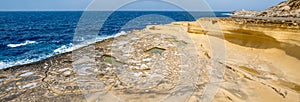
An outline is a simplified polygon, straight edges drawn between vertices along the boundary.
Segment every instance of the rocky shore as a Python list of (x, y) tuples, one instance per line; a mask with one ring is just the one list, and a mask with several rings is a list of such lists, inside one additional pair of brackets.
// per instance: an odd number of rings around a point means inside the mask
[[(86, 101), (113, 101), (117, 95), (119, 98), (124, 97), (124, 101), (135, 101), (147, 99), (150, 101), (157, 101), (174, 91), (173, 88), (181, 88), (177, 85), (180, 83), (188, 83), (190, 86), (194, 84), (190, 84), (192, 80), (179, 80), (181, 77), (179, 73), (183, 74), (189, 72), (190, 76), (196, 79), (200, 75), (204, 75), (205, 69), (200, 67), (207, 65), (205, 61), (198, 62), (199, 59), (191, 41), (184, 37), (180, 37), (180, 31), (172, 31), (178, 33), (170, 34), (154, 33), (146, 29), (145, 30), (133, 32), (132, 34), (124, 35), (114, 38), (109, 39), (86, 46), (74, 51), (54, 56), (45, 60), (30, 64), (4, 69), (0, 71), (1, 80), (1, 100), (6, 101)], [(148, 29), (158, 30), (153, 27)], [(191, 76), (194, 72), (199, 73)], [(113, 93), (116, 95), (108, 95)]]
[[(91, 44), (80, 48), (73, 51), (61, 54), (34, 63), (3, 69), (0, 70), (0, 102), (15, 101), (77, 101), (81, 102), (92, 101), (106, 101), (110, 102), (121, 101), (139, 102), (142, 101), (175, 101), (181, 102), (185, 101), (192, 102), (204, 101), (223, 102), (259, 101), (284, 102), (300, 102), (300, 33), (300, 22), (296, 19), (270, 19), (266, 17), (275, 17), (273, 13), (269, 13), (277, 8), (281, 8), (288, 9), (285, 5), (298, 5), (300, 0), (289, 0), (264, 11), (268, 13), (254, 13), (256, 18), (243, 17), (215, 18), (202, 18), (193, 22), (174, 22), (170, 24), (162, 25), (151, 25), (142, 30), (133, 31), (129, 34), (124, 35)], [(297, 11), (299, 8), (290, 6), (289, 10)], [(295, 18), (299, 16), (279, 16), (282, 17), (291, 17)]]
[[(219, 88), (212, 97), (212, 101), (281, 101), (297, 102), (300, 98), (299, 94), (300, 90), (299, 68), (300, 56), (298, 52), (300, 51), (299, 30), (296, 26), (279, 26), (275, 24), (249, 23), (239, 21), (246, 19), (226, 18), (221, 19), (213, 18), (204, 18), (193, 22), (175, 22), (171, 24), (150, 26), (140, 31), (135, 31), (130, 34), (109, 39), (66, 53), (54, 56), (44, 60), (34, 63), (0, 70), (1, 93), (0, 97), (2, 101), (108, 101), (141, 101), (146, 99), (149, 101), (169, 101), (173, 99), (192, 102), (210, 98), (205, 95), (205, 91), (211, 83), (212, 75), (219, 75), (214, 80), (218, 82)], [(223, 54), (227, 60), (218, 60), (216, 61), (227, 68), (223, 72), (213, 65), (217, 57), (213, 47), (220, 48), (225, 47)], [(190, 75), (191, 80), (182, 80), (185, 74)], [(193, 91), (178, 91), (177, 88), (182, 89), (189, 89)], [(222, 43), (212, 43), (212, 40), (222, 41)], [(187, 88), (182, 88), (182, 82)], [(219, 70), (216, 72), (211, 70)], [(185, 95), (189, 97), (182, 97)]]

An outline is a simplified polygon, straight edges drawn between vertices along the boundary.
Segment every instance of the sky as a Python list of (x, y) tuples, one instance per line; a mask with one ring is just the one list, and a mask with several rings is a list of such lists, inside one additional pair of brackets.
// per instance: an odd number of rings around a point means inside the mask
[[(93, 0), (0, 0), (0, 11), (72, 11), (80, 11), (84, 10), (89, 6), (92, 1)], [(207, 3), (210, 8), (215, 11), (231, 11), (244, 9), (249, 10), (256, 10), (260, 11), (286, 0), (206, 0)], [(176, 6), (175, 8), (168, 4), (154, 3), (156, 2), (148, 3), (156, 0), (149, 0), (146, 2), (142, 2), (134, 4), (136, 5), (131, 5), (123, 7), (123, 10), (173, 10), (177, 10)], [(104, 4), (114, 5), (114, 0), (98, 0), (104, 2), (106, 3)], [(191, 5), (197, 6), (199, 4), (191, 3)], [(109, 6), (107, 6), (106, 10), (110, 10)]]

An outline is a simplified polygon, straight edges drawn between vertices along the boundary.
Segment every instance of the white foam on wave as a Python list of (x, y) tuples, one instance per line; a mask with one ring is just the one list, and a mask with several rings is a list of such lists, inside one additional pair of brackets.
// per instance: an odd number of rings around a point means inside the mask
[(23, 43), (17, 44), (9, 44), (6, 46), (14, 48), (15, 47), (24, 46), (29, 44), (33, 44), (37, 42), (35, 41), (31, 41), (27, 40)]
[(0, 69), (1, 69), (5, 68), (10, 67), (7, 63), (0, 61)]
[(229, 13), (223, 13), (220, 15), (225, 15), (230, 16), (233, 14)]
[(117, 37), (123, 35), (129, 34), (130, 32), (131, 31), (125, 32), (127, 31), (122, 31), (113, 35), (107, 36), (98, 36), (95, 41), (94, 39), (91, 40), (87, 40), (79, 44), (77, 44), (73, 45), (72, 43), (68, 45), (64, 45), (59, 48), (54, 50), (53, 52), (56, 54), (68, 52), (75, 50), (84, 46), (86, 46), (90, 44), (96, 43), (97, 42), (102, 41), (106, 39)]
[(126, 35), (127, 34), (131, 32), (129, 32), (122, 31), (118, 33), (113, 35), (107, 36), (99, 36), (95, 39), (97, 40), (87, 40), (79, 44), (72, 45), (74, 44), (72, 43), (71, 43), (67, 45), (63, 45), (59, 48), (58, 48), (53, 51), (55, 55), (56, 54), (59, 54), (69, 52), (75, 50), (84, 46), (86, 46), (93, 43), (105, 40), (106, 39), (117, 37), (122, 35)]
[(39, 58), (30, 59), (26, 59), (15, 61), (8, 62), (2, 61), (0, 61), (0, 69), (3, 69), (14, 66), (27, 64), (39, 61), (45, 58), (51, 57), (52, 55), (51, 53), (50, 55), (46, 55), (42, 56)]
[(117, 36), (125, 35), (131, 32), (120, 31), (122, 32), (120, 32), (114, 35), (116, 36), (113, 37), (119, 37)]
[[(96, 39), (96, 43), (97, 42), (107, 39), (117, 37), (123, 35), (129, 34), (131, 32), (129, 31), (120, 31), (120, 32), (113, 35), (107, 36), (98, 36)], [(94, 43), (95, 43), (95, 42), (91, 42)]]
[(55, 49), (53, 52), (56, 54), (58, 54), (72, 51), (73, 50), (73, 46), (72, 48), (73, 44), (71, 43), (68, 45), (64, 45), (59, 48)]

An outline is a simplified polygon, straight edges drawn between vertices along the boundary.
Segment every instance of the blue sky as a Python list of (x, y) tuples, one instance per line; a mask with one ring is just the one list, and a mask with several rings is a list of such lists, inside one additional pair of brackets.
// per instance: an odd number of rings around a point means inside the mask
[[(83, 10), (88, 7), (92, 0), (0, 0), (0, 11), (42, 11), (46, 10), (47, 11), (56, 10), (60, 10), (64, 11), (69, 10)], [(206, 0), (211, 8), (216, 11), (231, 11), (243, 9), (250, 10), (263, 10), (269, 7), (277, 4), (285, 0)], [(167, 9), (172, 10), (177, 10), (168, 5), (160, 4), (139, 3), (138, 5), (133, 6), (129, 7), (125, 7), (125, 10), (130, 10), (138, 8), (138, 10), (163, 10)], [(104, 1), (113, 4), (113, 0), (102, 0)], [(198, 4), (193, 4), (196, 5)]]

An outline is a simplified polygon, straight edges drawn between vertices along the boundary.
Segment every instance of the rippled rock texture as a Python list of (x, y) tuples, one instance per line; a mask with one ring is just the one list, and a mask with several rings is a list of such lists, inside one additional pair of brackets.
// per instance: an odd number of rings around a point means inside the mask
[(208, 77), (205, 65), (208, 65), (207, 58), (199, 58), (191, 39), (186, 37), (179, 37), (188, 35), (176, 28), (172, 32), (166, 33), (153, 33), (148, 30), (136, 31), (131, 34), (125, 35), (95, 43), (78, 49), (74, 51), (54, 56), (45, 60), (30, 64), (4, 69), (0, 71), (1, 83), (1, 92), (0, 97), (2, 101), (122, 101), (157, 101), (161, 100), (168, 101), (175, 99), (183, 101), (189, 99), (190, 96), (200, 95), (200, 89), (195, 86), (199, 79), (203, 83)]
[[(209, 40), (205, 40), (205, 38), (215, 37), (224, 40), (226, 47), (226, 60), (225, 60), (227, 69), (225, 72), (224, 81), (221, 88), (215, 97), (214, 101), (225, 101), (223, 100), (232, 101), (276, 101), (280, 102), (284, 101), (293, 102), (297, 102), (300, 98), (299, 94), (300, 76), (299, 72), (300, 60), (299, 52), (300, 50), (300, 32), (299, 34), (300, 29), (296, 26), (289, 26), (286, 23), (276, 24), (260, 22), (258, 19), (256, 22), (239, 22), (242, 20), (246, 21), (250, 19), (239, 19), (227, 18), (223, 19), (202, 19), (192, 23), (201, 25), (201, 28), (207, 32), (205, 35), (195, 33), (191, 35), (193, 39), (199, 39), (195, 40), (196, 45), (202, 45), (210, 53), (214, 50), (209, 50), (212, 44)], [(219, 30), (211, 27), (216, 24), (220, 24), (222, 30), (222, 35), (218, 34)], [(198, 27), (196, 26), (184, 26), (187, 27)], [(219, 23), (214, 23), (217, 20)]]

